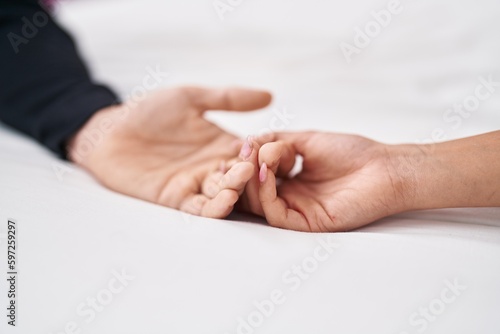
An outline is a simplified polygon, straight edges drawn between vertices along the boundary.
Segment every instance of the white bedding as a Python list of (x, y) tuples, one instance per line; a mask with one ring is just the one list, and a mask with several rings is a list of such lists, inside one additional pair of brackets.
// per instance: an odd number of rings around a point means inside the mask
[[(6, 325), (6, 280), (1, 279), (1, 333), (329, 333), (411, 334), (416, 333), (498, 333), (500, 329), (500, 208), (438, 210), (408, 213), (387, 218), (352, 233), (310, 234), (274, 229), (253, 218), (235, 214), (231, 220), (213, 220), (195, 217), (108, 191), (77, 167), (58, 160), (34, 142), (4, 126), (0, 126), (0, 267), (5, 270), (7, 218), (17, 220), (19, 235), (18, 327)], [(57, 17), (75, 34), (95, 76), (111, 84), (124, 97), (142, 82), (148, 67), (170, 72), (160, 86), (186, 84), (255, 86), (267, 88), (275, 93), (275, 103), (265, 111), (246, 115), (211, 113), (210, 118), (241, 136), (269, 129), (272, 118), (285, 109), (294, 116), (281, 123), (288, 130), (313, 129), (358, 133), (385, 142), (424, 141), (441, 129), (447, 139), (498, 130), (500, 122), (500, 88), (458, 125), (443, 119), (447, 109), (466, 100), (480, 83), (479, 77), (500, 79), (499, 4), (494, 0), (469, 0), (403, 1), (404, 10), (348, 65), (339, 48), (340, 41), (352, 42), (355, 27), (371, 21), (370, 11), (387, 7), (387, 1), (276, 1), (245, 0), (221, 21), (209, 0), (172, 1), (119, 0), (113, 1), (71, 1), (61, 6)], [(273, 295), (272, 310), (255, 306)], [(293, 266), (305, 266), (306, 278), (291, 271)], [(88, 303), (97, 298), (95, 319)], [(131, 278), (115, 279), (123, 269)]]

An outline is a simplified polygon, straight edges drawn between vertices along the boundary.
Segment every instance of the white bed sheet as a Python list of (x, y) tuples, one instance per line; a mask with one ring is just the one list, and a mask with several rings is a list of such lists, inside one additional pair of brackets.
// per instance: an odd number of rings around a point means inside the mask
[[(2, 313), (1, 333), (180, 333), (237, 333), (242, 319), (252, 318), (255, 325), (239, 333), (498, 333), (500, 329), (500, 208), (433, 210), (392, 216), (352, 233), (310, 234), (273, 229), (251, 217), (233, 216), (237, 221), (203, 219), (123, 196), (104, 189), (82, 170), (60, 161), (27, 138), (3, 126), (0, 130), (0, 260), (4, 269), (6, 219), (15, 218), (19, 226), (19, 270), (18, 327), (7, 326)], [(427, 140), (434, 129), (441, 128), (449, 139), (498, 129), (500, 122), (500, 95), (497, 91), (455, 129), (442, 119), (446, 109), (472, 94), (480, 76), (500, 78), (500, 44), (496, 35), (500, 27), (497, 1), (462, 1), (404, 2), (404, 11), (348, 66), (339, 51), (338, 42), (352, 40), (353, 28), (368, 22), (370, 10), (384, 8), (387, 2), (267, 1), (260, 0), (244, 1), (221, 22), (209, 1), (130, 1), (71, 1), (61, 7), (58, 17), (78, 38), (95, 74), (126, 96), (142, 81), (148, 67), (158, 67), (171, 74), (160, 86), (194, 83), (210, 85), (248, 85), (268, 88), (277, 94), (273, 106), (254, 115), (210, 114), (212, 119), (241, 136), (267, 128), (275, 112), (285, 109), (295, 115), (286, 126), (286, 130), (317, 129), (357, 133), (387, 142)], [(283, 295), (270, 316), (258, 317), (255, 302), (270, 298), (278, 289)], [(110, 294), (109, 283), (123, 269), (132, 277), (120, 292)], [(89, 298), (98, 296), (106, 305), (90, 320)], [(290, 272), (293, 265), (305, 265), (310, 272), (305, 279)], [(312, 260), (324, 243), (332, 242), (331, 253), (321, 251), (322, 261)], [(6, 280), (0, 282), (2, 306), (6, 304)], [(421, 313), (430, 308), (428, 318)], [(449, 291), (449, 284), (459, 287)]]

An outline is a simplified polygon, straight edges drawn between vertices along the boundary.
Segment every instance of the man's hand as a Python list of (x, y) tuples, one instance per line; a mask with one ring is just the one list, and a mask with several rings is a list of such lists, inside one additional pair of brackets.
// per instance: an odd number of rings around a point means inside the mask
[[(215, 173), (216, 183), (211, 173), (220, 169), (221, 163), (235, 156), (242, 144), (237, 138), (204, 119), (203, 112), (209, 110), (249, 111), (265, 107), (270, 103), (271, 97), (268, 92), (239, 89), (208, 89), (188, 87), (155, 92), (137, 104), (130, 103), (107, 108), (96, 113), (82, 128), (69, 143), (68, 152), (69, 158), (87, 169), (104, 185), (114, 190), (134, 197), (191, 213), (208, 217), (221, 218), (228, 215), (254, 171), (254, 166), (249, 162), (241, 162), (233, 165), (227, 173)], [(99, 140), (91, 145), (88, 138), (101, 129), (109, 129)], [(211, 174), (211, 182), (206, 181)], [(232, 173), (239, 177), (231, 177)]]

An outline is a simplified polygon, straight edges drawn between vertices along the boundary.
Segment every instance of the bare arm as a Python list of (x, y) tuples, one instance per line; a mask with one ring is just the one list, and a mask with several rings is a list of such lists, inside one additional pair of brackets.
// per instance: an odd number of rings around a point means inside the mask
[(500, 206), (500, 131), (490, 133), (442, 143), (425, 145), (404, 145), (397, 147), (394, 160), (397, 164), (398, 173), (402, 178), (408, 190), (412, 192), (408, 210), (453, 207), (477, 207)]

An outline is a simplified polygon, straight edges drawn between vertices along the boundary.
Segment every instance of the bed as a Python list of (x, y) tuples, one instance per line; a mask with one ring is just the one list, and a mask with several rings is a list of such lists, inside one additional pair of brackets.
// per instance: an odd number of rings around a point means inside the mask
[[(1, 279), (2, 333), (221, 333), (308, 333), (379, 334), (448, 333), (500, 333), (500, 208), (462, 208), (411, 212), (389, 217), (350, 233), (321, 234), (292, 232), (269, 227), (262, 219), (235, 213), (226, 220), (200, 218), (118, 194), (99, 185), (89, 174), (69, 162), (62, 161), (19, 132), (0, 125), (0, 260), (7, 276), (8, 221), (16, 223), (17, 280), (16, 327), (7, 324), (9, 280)], [(93, 0), (61, 2), (56, 13), (58, 20), (74, 34), (95, 78), (109, 84), (125, 99), (139, 86), (150, 69), (169, 73), (156, 83), (159, 89), (188, 84), (215, 86), (234, 85), (267, 88), (276, 96), (270, 108), (249, 114), (210, 112), (207, 117), (240, 136), (267, 131), (283, 111), (293, 116), (281, 120), (280, 127), (290, 131), (310, 129), (360, 134), (386, 143), (421, 142), (456, 138), (497, 130), (500, 123), (500, 89), (495, 88), (490, 97), (465, 116), (455, 113), (451, 122), (449, 108), (466, 100), (483, 80), (500, 79), (499, 4), (495, 0), (375, 1), (274, 0), (228, 1)], [(377, 23), (382, 20), (365, 47), (356, 47), (356, 36)], [(359, 52), (347, 56), (341, 45), (355, 46)]]

